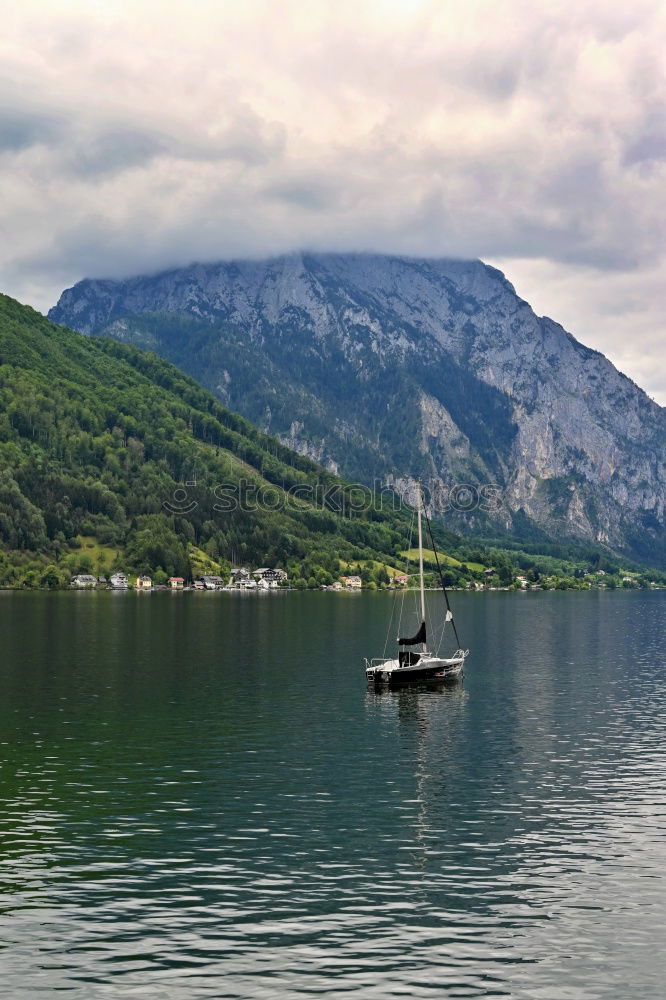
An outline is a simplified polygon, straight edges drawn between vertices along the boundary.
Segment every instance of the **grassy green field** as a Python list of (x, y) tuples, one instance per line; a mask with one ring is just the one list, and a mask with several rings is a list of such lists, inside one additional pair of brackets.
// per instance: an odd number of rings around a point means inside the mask
[(77, 535), (76, 540), (79, 546), (70, 558), (77, 569), (81, 563), (81, 556), (87, 557), (83, 564), (90, 560), (92, 571), (99, 575), (107, 575), (122, 562), (122, 547), (100, 544), (94, 536)]
[[(188, 546), (188, 552), (192, 569), (193, 578), (205, 575), (220, 575), (221, 569), (220, 562), (213, 559), (202, 549), (191, 543)], [(228, 579), (223, 582), (228, 582)]]
[(366, 559), (361, 559), (351, 562), (340, 559), (340, 568), (342, 573), (349, 572), (356, 566), (368, 568), (373, 571), (385, 567), (390, 578), (405, 573), (404, 568), (396, 567), (389, 564), (374, 560)]
[[(453, 557), (442, 553), (438, 553), (440, 566), (444, 566), (459, 567), (463, 565), (461, 561)], [(424, 563), (429, 569), (436, 569), (437, 566), (435, 552), (429, 549), (423, 549)], [(411, 562), (418, 563), (419, 555), (418, 548), (412, 548), (401, 553), (405, 559), (409, 559)], [(471, 571), (482, 572), (486, 566), (476, 562), (466, 562), (465, 564)]]

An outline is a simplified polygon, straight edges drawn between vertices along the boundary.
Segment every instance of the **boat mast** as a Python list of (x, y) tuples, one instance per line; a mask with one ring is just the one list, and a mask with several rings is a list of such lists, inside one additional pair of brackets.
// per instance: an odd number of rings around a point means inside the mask
[[(421, 607), (421, 618), (423, 623), (426, 619), (425, 605), (424, 582), (423, 553), (422, 526), (422, 510), (423, 498), (420, 483), (418, 485), (418, 532), (419, 554), (420, 599)], [(426, 645), (425, 642), (421, 644), (422, 652), (426, 653)]]
[(426, 512), (424, 511), (427, 526), (431, 545), (434, 553), (437, 569), (440, 579), (446, 603), (447, 611), (447, 620), (451, 621), (457, 644), (460, 650), (461, 644), (452, 612), (442, 570), (440, 564), (430, 522)]

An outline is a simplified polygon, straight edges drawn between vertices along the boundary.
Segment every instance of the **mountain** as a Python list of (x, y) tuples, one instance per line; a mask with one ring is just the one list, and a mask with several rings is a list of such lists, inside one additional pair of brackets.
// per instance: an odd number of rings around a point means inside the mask
[(300, 453), (362, 483), (389, 482), (402, 492), (418, 477), (430, 488), (436, 506), (451, 526), (489, 534), (505, 531), (524, 536), (579, 539), (660, 564), (665, 561), (666, 412), (599, 353), (585, 347), (550, 318), (538, 318), (501, 272), (478, 261), (430, 260), (354, 254), (299, 254), (268, 260), (200, 264), (160, 274), (121, 281), (85, 280), (64, 292), (49, 318), (77, 329), (152, 349), (188, 372), (223, 401)]
[(350, 495), (338, 478), (252, 427), (245, 419), (227, 410), (195, 381), (156, 356), (110, 340), (87, 337), (50, 322), (30, 308), (0, 294), (0, 584), (63, 583), (78, 569), (151, 571), (189, 575), (193, 561), (212, 568), (231, 562), (291, 566), (302, 578), (326, 582), (339, 571), (338, 559), (389, 562), (410, 543), (407, 513), (356, 507), (353, 517), (338, 514), (341, 497)]

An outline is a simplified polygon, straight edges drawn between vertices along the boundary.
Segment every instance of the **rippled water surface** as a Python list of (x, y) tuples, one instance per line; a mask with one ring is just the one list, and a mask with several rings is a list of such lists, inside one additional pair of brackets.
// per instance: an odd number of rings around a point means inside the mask
[(460, 627), (471, 652), (463, 684), (376, 694), (365, 689), (361, 657), (382, 653), (391, 598), (385, 595), (25, 594), (0, 593), (0, 866), (0, 997), (27, 998), (63, 991), (74, 998), (112, 998), (511, 997), (550, 1000), (661, 998), (666, 970), (666, 655), (666, 593), (632, 593), (455, 595)]

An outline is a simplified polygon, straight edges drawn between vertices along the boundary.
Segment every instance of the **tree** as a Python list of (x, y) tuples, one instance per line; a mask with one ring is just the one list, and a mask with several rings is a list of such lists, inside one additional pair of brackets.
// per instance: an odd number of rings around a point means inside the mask
[(128, 542), (126, 554), (129, 567), (141, 573), (146, 567), (155, 570), (160, 568), (170, 575), (179, 575), (187, 578), (191, 576), (191, 569), (186, 547), (173, 530), (166, 516), (154, 514), (138, 517), (136, 529), (131, 534)]
[(39, 581), (40, 586), (50, 589), (54, 589), (62, 585), (63, 580), (57, 567), (53, 564), (49, 564), (44, 571)]
[(92, 557), (89, 553), (84, 553), (78, 556), (78, 564), (80, 572), (88, 574), (91, 574), (93, 569), (93, 562)]

